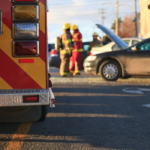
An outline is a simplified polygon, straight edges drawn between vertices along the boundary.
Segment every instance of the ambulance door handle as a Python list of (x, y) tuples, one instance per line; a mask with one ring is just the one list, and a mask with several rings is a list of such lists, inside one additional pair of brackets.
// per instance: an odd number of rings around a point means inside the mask
[(0, 10), (0, 35), (2, 35), (3, 34), (2, 29), (2, 23), (3, 25), (2, 20), (2, 10)]

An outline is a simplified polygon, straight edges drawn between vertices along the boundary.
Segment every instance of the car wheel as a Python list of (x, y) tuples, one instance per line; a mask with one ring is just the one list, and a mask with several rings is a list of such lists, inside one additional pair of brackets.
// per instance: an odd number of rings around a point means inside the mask
[(115, 81), (120, 77), (121, 73), (121, 69), (119, 65), (119, 64), (114, 61), (110, 60), (103, 62), (101, 66), (100, 67), (100, 71), (99, 69), (101, 77), (105, 80), (110, 81)]
[(47, 106), (43, 105), (42, 107), (41, 105), (41, 111), (42, 109), (41, 114), (41, 119), (40, 117), (39, 121), (44, 121), (46, 117), (47, 113)]

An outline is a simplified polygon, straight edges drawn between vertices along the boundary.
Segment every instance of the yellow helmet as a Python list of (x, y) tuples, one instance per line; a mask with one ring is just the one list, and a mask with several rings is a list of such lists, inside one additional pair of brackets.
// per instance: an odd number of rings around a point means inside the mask
[(98, 36), (97, 32), (93, 32), (92, 36)]
[(71, 30), (75, 30), (78, 29), (78, 26), (74, 24), (71, 25)]
[(70, 28), (70, 23), (66, 23), (64, 24), (62, 29), (64, 29), (65, 30)]

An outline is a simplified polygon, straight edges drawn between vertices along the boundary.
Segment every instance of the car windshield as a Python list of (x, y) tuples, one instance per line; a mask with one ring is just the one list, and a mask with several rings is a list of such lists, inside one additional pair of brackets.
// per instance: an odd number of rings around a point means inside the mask
[(133, 45), (129, 47), (129, 50), (133, 49), (131, 48), (137, 46), (139, 42), (135, 44), (133, 44)]
[(124, 41), (129, 47), (129, 44), (130, 40), (124, 40)]

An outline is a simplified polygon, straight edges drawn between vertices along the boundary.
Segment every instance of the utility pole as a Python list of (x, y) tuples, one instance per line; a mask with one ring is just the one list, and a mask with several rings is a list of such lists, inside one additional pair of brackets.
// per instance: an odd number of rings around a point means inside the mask
[(115, 32), (117, 36), (118, 34), (118, 0), (116, 0), (116, 19)]
[(135, 27), (136, 37), (138, 37), (138, 25), (137, 12), (137, 6), (136, 8), (137, 4), (137, 2), (138, 1), (134, 0), (134, 5), (135, 17)]
[[(104, 25), (104, 18), (105, 20), (104, 14), (107, 13), (103, 10), (107, 10), (102, 7), (101, 11), (100, 14), (101, 12), (101, 17), (100, 18), (102, 21), (102, 25)], [(103, 30), (102, 32), (102, 38), (103, 36)]]

